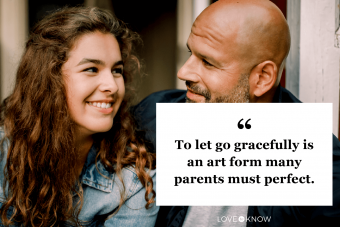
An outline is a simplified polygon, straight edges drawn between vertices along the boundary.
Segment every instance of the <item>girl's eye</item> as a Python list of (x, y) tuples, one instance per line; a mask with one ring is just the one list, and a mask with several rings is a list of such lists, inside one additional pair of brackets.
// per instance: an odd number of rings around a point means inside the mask
[(98, 71), (99, 70), (95, 67), (90, 67), (92, 68), (88, 68), (83, 71), (94, 73), (97, 73)]
[(121, 68), (116, 68), (112, 70), (112, 74), (121, 74), (122, 76), (123, 72), (123, 69)]

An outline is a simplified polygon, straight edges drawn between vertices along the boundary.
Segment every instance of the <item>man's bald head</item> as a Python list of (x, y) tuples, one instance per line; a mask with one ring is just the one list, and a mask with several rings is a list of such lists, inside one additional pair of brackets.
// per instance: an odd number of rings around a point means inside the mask
[(268, 0), (219, 0), (204, 10), (198, 17), (193, 25), (192, 30), (194, 32), (201, 28), (208, 28), (213, 29), (216, 34), (221, 40), (223, 44), (223, 39), (227, 42), (231, 42), (234, 44), (235, 52), (238, 53), (237, 57), (251, 68), (260, 63), (267, 60), (273, 61), (281, 69), (279, 73), (281, 75), (283, 67), (280, 67), (284, 61), (288, 54), (290, 46), (290, 37), (289, 28), (285, 18), (281, 11), (275, 4)]
[(268, 0), (220, 0), (208, 7), (199, 15), (192, 28), (194, 32), (201, 28), (208, 27), (212, 28), (219, 35), (221, 39), (225, 38), (225, 42), (232, 42), (237, 57), (251, 68), (263, 61), (270, 60), (274, 62), (280, 68), (288, 54), (290, 46), (290, 37), (288, 25), (284, 16), (274, 3)]
[[(285, 60), (288, 54), (290, 46), (290, 37), (288, 25), (283, 14), (273, 3), (268, 0), (219, 0), (205, 9), (198, 17), (192, 26), (191, 33), (188, 40), (188, 48), (192, 51), (192, 55), (178, 73), (178, 77), (183, 80), (187, 81), (188, 92), (187, 95), (189, 100), (194, 101), (216, 102), (216, 100), (224, 100), (228, 102), (232, 100), (240, 102), (247, 100), (258, 102), (270, 102), (276, 87), (279, 83)], [(236, 94), (240, 93), (244, 94), (248, 92), (250, 96), (243, 99), (237, 100), (231, 97), (231, 93)], [(241, 79), (244, 84), (244, 75), (249, 75), (249, 85), (240, 84)]]

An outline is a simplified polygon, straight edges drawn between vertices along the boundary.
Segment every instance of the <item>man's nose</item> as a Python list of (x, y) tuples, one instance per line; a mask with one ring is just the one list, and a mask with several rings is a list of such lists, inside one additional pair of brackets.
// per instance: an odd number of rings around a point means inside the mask
[(100, 81), (99, 90), (106, 93), (111, 94), (115, 94), (119, 89), (118, 85), (115, 78), (112, 73), (111, 70), (106, 70), (101, 74)]
[(183, 66), (182, 66), (178, 72), (177, 76), (180, 80), (187, 81), (198, 82), (200, 77), (199, 76), (198, 68), (199, 68), (197, 60), (195, 56), (193, 55), (192, 54)]

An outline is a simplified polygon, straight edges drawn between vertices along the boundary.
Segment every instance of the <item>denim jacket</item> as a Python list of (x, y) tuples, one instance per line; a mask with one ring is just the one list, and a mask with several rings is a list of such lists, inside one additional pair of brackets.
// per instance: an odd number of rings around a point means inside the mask
[[(95, 158), (98, 149), (96, 145), (93, 145), (90, 150), (79, 179), (82, 183), (84, 199), (83, 206), (79, 216), (82, 226), (94, 227), (95, 226), (103, 226), (108, 227), (117, 226), (132, 227), (136, 226), (140, 227), (144, 227), (154, 226), (159, 208), (155, 204), (149, 209), (144, 208), (146, 204), (145, 197), (145, 189), (140, 182), (133, 167), (127, 167), (123, 169), (121, 174), (125, 187), (126, 201), (115, 215), (112, 215), (118, 207), (121, 196), (120, 191), (122, 188), (122, 184), (117, 175), (108, 172), (99, 160), (97, 162), (98, 171), (95, 164)], [(4, 176), (3, 171), (6, 161), (8, 147), (6, 142), (1, 149), (3, 157), (0, 163), (0, 208), (5, 200), (3, 185)], [(156, 174), (155, 170), (151, 170), (149, 174), (152, 178), (154, 183), (153, 187), (156, 191)], [(4, 136), (4, 131), (0, 127), (0, 141)], [(18, 223), (13, 226), (21, 226)], [(70, 222), (67, 226), (73, 226)]]

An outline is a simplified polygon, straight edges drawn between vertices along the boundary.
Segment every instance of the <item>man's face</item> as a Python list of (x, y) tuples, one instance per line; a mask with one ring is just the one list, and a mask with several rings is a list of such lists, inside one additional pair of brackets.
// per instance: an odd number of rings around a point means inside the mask
[(238, 54), (236, 44), (232, 41), (236, 38), (231, 35), (226, 36), (211, 26), (205, 26), (196, 21), (193, 27), (187, 43), (188, 48), (191, 53), (191, 56), (179, 71), (177, 75), (179, 79), (186, 81), (186, 85), (188, 89), (187, 94), (187, 102), (198, 102), (202, 103), (207, 102), (249, 102), (249, 72), (244, 72), (244, 68), (238, 58)]

